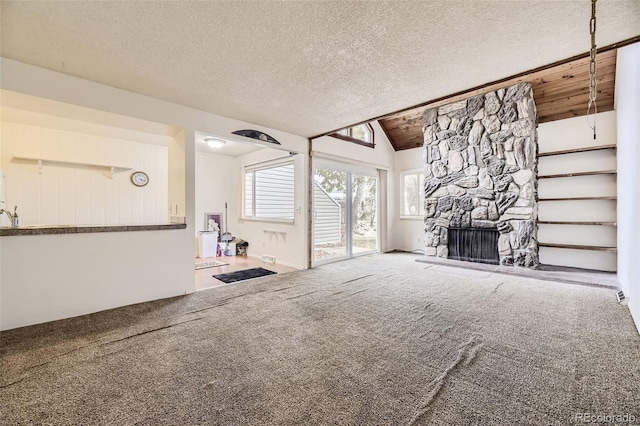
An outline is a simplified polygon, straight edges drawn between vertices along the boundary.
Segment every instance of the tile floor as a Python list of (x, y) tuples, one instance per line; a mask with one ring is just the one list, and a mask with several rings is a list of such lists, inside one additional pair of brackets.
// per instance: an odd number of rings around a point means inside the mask
[(196, 290), (200, 290), (225, 285), (229, 285), (213, 277), (215, 275), (247, 269), (261, 267), (279, 273), (284, 273), (294, 271), (297, 269), (281, 265), (268, 263), (259, 260), (261, 259), (246, 256), (220, 256), (222, 257), (202, 258), (195, 258), (195, 263), (217, 260), (227, 263), (228, 265), (195, 270), (195, 283)]

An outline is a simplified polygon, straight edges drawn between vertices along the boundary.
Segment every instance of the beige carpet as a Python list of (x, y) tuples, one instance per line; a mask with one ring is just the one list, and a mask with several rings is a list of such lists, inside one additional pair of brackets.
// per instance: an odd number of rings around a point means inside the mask
[(0, 393), (1, 424), (216, 425), (346, 424), (351, 425), (520, 425), (525, 424), (568, 425), (577, 413), (634, 415), (640, 422), (640, 339), (626, 308), (615, 303), (614, 291), (416, 263), (414, 254), (373, 255), (304, 271), (266, 277), (174, 298), (2, 333)]

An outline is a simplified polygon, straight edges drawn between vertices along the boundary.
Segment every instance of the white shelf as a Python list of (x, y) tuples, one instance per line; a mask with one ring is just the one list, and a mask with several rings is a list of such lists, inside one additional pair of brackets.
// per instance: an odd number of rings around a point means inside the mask
[(607, 144), (609, 145), (604, 145), (587, 147), (577, 148), (562, 150), (540, 153), (539, 152), (538, 157), (544, 157), (549, 156), (570, 154), (577, 153), (594, 151), (610, 149), (615, 149), (617, 148), (616, 144)]
[(53, 163), (71, 165), (75, 165), (91, 167), (102, 169), (105, 169), (111, 173), (111, 178), (113, 178), (113, 175), (117, 172), (132, 170), (132, 167), (121, 165), (97, 163), (89, 162), (77, 161), (61, 160), (41, 157), (19, 156), (13, 156), (13, 159), (25, 161), (32, 161), (37, 162), (39, 169), (39, 173), (42, 174), (42, 168), (44, 163)]

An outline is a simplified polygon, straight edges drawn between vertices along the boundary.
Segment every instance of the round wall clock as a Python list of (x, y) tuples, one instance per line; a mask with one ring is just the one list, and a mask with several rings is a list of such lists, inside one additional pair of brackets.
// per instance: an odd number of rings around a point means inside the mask
[(136, 171), (131, 174), (131, 181), (135, 186), (142, 187), (147, 185), (149, 181), (149, 179), (148, 175), (144, 172), (140, 171)]

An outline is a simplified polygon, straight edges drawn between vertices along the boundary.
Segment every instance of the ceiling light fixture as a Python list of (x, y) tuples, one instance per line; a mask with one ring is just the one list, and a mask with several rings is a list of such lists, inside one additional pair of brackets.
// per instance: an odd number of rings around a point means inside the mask
[(223, 147), (226, 143), (226, 141), (221, 139), (213, 138), (209, 137), (204, 139), (204, 142), (211, 148), (215, 149), (219, 149)]
[(276, 139), (269, 135), (263, 132), (255, 130), (248, 129), (244, 130), (233, 131), (232, 133), (238, 135), (264, 142), (268, 142), (273, 144), (282, 145)]

